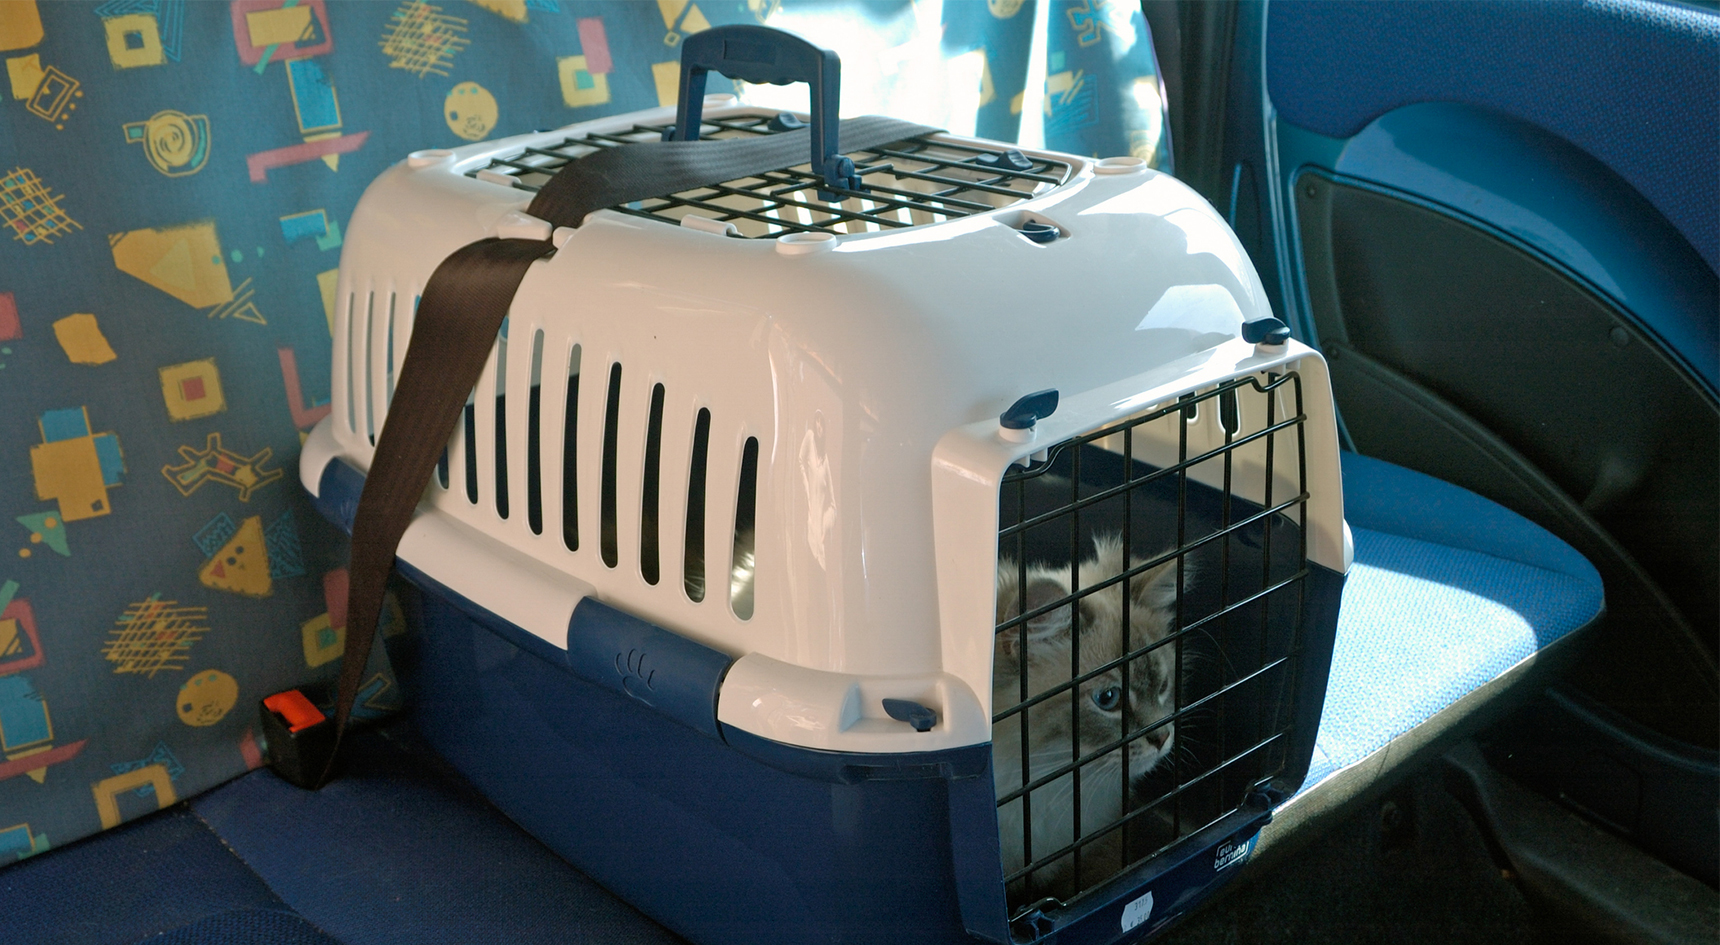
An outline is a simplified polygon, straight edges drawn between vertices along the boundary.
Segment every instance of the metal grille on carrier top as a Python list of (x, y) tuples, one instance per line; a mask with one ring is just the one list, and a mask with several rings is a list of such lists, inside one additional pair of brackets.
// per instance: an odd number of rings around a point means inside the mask
[(1307, 484), (1301, 377), (1294, 372), (1239, 377), (1039, 452), (1027, 468), (1013, 467), (1001, 487), (993, 720), (993, 750), (1001, 838), (1012, 919), (1023, 921), (1065, 905), (1235, 812), (1290, 765), (1296, 675), (1303, 641), (1307, 566)]
[[(863, 233), (933, 223), (1006, 207), (1065, 183), (1072, 169), (1066, 163), (1011, 150), (994, 150), (919, 135), (877, 147), (847, 152), (867, 186), (865, 191), (835, 188), (844, 199), (838, 203), (818, 200), (819, 189), (829, 190), (822, 177), (805, 164), (610, 208), (619, 212), (676, 223), (689, 214), (734, 225), (738, 238), (772, 238), (791, 232)], [(535, 192), (562, 166), (598, 149), (660, 139), (669, 125), (637, 124), (627, 131), (573, 135), (546, 147), (530, 147), (467, 173), (469, 177)], [(794, 130), (771, 115), (705, 119), (700, 138), (731, 138)]]

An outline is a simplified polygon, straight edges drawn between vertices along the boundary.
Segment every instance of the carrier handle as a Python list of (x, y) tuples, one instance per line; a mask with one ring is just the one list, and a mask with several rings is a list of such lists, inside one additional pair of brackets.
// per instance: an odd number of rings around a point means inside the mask
[[(835, 52), (818, 47), (800, 36), (778, 29), (753, 25), (728, 25), (705, 30), (683, 39), (678, 107), (673, 140), (687, 142), (698, 141), (707, 71), (715, 70), (725, 76), (756, 84), (785, 85), (801, 81), (810, 85), (810, 110), (811, 166), (830, 189), (860, 190), (864, 188), (851, 159), (839, 154), (840, 59)], [(820, 191), (820, 199), (836, 200), (840, 197)]]

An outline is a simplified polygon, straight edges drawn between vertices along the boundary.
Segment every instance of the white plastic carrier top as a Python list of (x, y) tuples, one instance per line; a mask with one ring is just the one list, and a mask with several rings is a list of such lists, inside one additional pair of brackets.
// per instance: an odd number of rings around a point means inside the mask
[[(592, 213), (579, 229), (555, 231), (559, 252), (531, 267), (449, 454), (398, 554), (451, 589), (560, 648), (575, 604), (588, 595), (738, 658), (722, 684), (717, 716), (724, 724), (795, 746), (873, 752), (923, 751), (989, 742), (999, 484), (1009, 466), (1051, 445), (1237, 376), (1290, 367), (1301, 373), (1305, 399), (1308, 560), (1343, 573), (1349, 562), (1338, 481), (1336, 437), (1324, 360), (1297, 341), (1267, 348), (1240, 339), (1242, 323), (1271, 315), (1257, 272), (1223, 220), (1193, 189), (1131, 157), (1101, 160), (1021, 149), (1060, 174), (999, 209), (893, 228), (856, 223), (775, 238), (739, 238), (695, 211), (679, 226), (612, 209)], [(324, 463), (335, 456), (366, 470), (410, 336), (415, 301), (436, 265), (459, 247), (487, 236), (548, 236), (550, 225), (523, 214), (532, 194), (507, 176), (477, 169), (569, 137), (673, 122), (670, 108), (404, 158), (370, 185), (354, 212), (343, 247), (334, 324), (332, 410), (304, 447), (301, 478), (314, 495)], [(749, 592), (729, 593), (747, 442), (756, 440), (755, 576)], [(701, 557), (685, 554), (688, 509), (701, 411), (708, 411)], [(998, 415), (1026, 393), (1058, 389), (1059, 408), (1023, 435), (999, 429)], [(883, 697), (912, 699), (937, 711), (938, 725), (924, 734), (884, 716)], [(1258, 496), (1264, 489), (1258, 455), (1240, 449), (1233, 493)], [(705, 121), (774, 114), (712, 95)], [(1222, 441), (1212, 410), (1189, 427), (1190, 445)], [(992, 150), (1014, 146), (936, 134), (932, 141)], [(1059, 238), (1038, 243), (1023, 230), (1029, 222), (1053, 226)]]

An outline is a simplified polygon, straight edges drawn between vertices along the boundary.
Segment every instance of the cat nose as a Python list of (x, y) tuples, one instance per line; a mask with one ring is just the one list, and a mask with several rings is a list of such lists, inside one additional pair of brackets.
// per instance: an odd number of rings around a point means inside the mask
[(1148, 733), (1143, 738), (1156, 749), (1162, 750), (1170, 735), (1170, 731), (1168, 727), (1163, 727)]

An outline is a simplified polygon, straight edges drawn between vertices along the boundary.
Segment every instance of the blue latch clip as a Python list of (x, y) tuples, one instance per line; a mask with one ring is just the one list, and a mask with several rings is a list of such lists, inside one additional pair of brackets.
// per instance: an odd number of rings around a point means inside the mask
[(1056, 410), (1059, 400), (1059, 392), (1055, 389), (1047, 389), (1021, 397), (999, 416), (999, 425), (1005, 429), (1022, 430), (1034, 428), (1038, 420), (1051, 416)]

